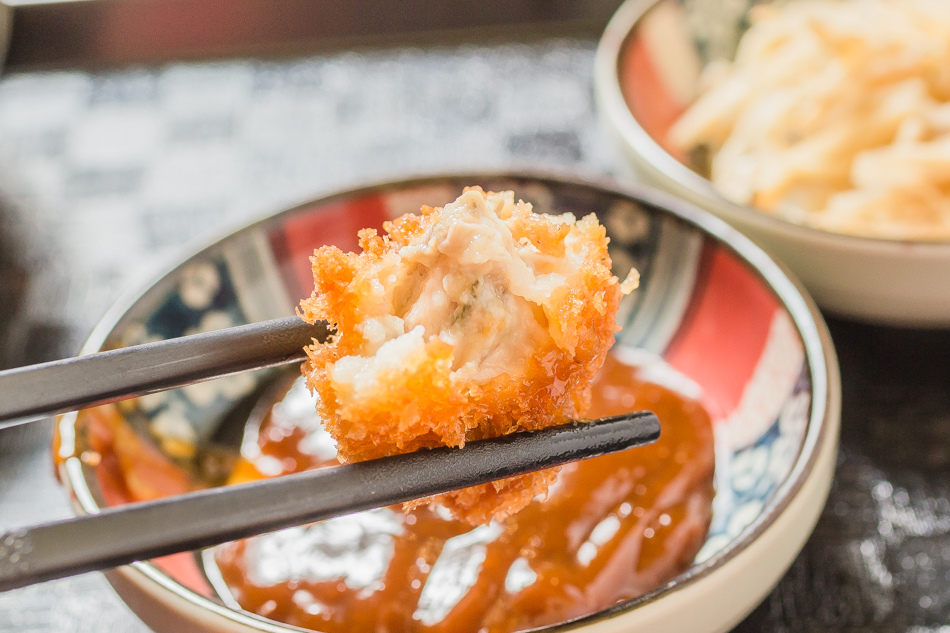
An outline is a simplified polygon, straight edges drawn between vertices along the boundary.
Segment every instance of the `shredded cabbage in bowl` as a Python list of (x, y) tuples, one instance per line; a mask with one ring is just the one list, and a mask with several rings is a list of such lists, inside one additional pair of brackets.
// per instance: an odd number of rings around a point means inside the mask
[(711, 152), (710, 180), (726, 198), (803, 224), (840, 233), (905, 240), (950, 240), (950, 2), (944, 0), (802, 0), (782, 5), (761, 5), (750, 13), (752, 25), (741, 40), (734, 62), (715, 61), (704, 70), (701, 95), (671, 129), (670, 140), (684, 149), (706, 148)]

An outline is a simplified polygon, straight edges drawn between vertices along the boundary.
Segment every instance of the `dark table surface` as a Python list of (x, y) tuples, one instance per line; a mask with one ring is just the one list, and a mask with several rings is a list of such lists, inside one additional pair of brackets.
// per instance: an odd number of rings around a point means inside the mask
[[(93, 73), (78, 71), (14, 74), (0, 80), (0, 366), (7, 367), (71, 355), (112, 302), (162, 270), (190, 243), (209, 240), (225, 228), (344, 185), (422, 172), (526, 166), (565, 168), (594, 174), (615, 173), (620, 166), (595, 117), (591, 81), (594, 41), (561, 39), (522, 45), (473, 45), (352, 51), (283, 60), (172, 64)], [(899, 330), (828, 319), (840, 357), (844, 392), (841, 452), (829, 502), (812, 538), (781, 583), (737, 631), (948, 631), (950, 621), (950, 332)], [(0, 594), (0, 632), (117, 633), (147, 630), (114, 594), (101, 576), (94, 574)], [(0, 530), (69, 515), (68, 504), (53, 477), (48, 451), (49, 423), (0, 431)]]

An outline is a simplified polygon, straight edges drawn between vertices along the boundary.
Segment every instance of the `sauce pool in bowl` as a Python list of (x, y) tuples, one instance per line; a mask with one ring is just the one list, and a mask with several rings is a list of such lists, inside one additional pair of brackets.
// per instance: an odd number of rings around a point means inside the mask
[[(296, 626), (332, 633), (347, 631), (397, 631), (508, 632), (569, 620), (642, 594), (674, 578), (691, 564), (708, 533), (713, 493), (713, 435), (709, 414), (696, 402), (669, 387), (647, 380), (640, 367), (623, 363), (612, 355), (595, 381), (590, 417), (602, 417), (640, 409), (654, 410), (662, 424), (661, 440), (652, 445), (564, 466), (547, 499), (537, 499), (525, 509), (503, 521), (476, 527), (453, 519), (439, 508), (418, 508), (405, 514), (399, 507), (381, 509), (231, 543), (215, 548), (211, 569), (221, 572), (212, 582), (225, 600), (248, 611)], [(308, 391), (299, 380), (275, 400), (232, 479), (245, 480), (335, 465), (331, 440), (319, 428)]]

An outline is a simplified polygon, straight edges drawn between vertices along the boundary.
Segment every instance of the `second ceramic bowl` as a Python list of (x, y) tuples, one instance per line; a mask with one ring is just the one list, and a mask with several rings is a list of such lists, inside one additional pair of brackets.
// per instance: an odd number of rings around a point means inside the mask
[(837, 314), (866, 321), (906, 326), (950, 327), (950, 244), (886, 240), (842, 235), (798, 225), (732, 202), (717, 193), (710, 182), (678, 160), (665, 142), (668, 129), (695, 96), (702, 66), (712, 58), (730, 55), (747, 22), (747, 12), (758, 1), (720, 2), (683, 2), (679, 0), (627, 0), (611, 20), (601, 39), (596, 56), (595, 81), (599, 108), (607, 125), (639, 177), (720, 216), (754, 239), (791, 268), (822, 308)]

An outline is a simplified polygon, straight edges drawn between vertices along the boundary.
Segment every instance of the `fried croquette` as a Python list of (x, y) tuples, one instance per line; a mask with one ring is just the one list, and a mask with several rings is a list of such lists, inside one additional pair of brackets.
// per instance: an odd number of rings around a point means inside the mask
[[(359, 231), (361, 253), (346, 253), (331, 245), (317, 249), (311, 259), (315, 286), (311, 297), (302, 301), (300, 315), (311, 323), (324, 318), (336, 331), (328, 341), (309, 346), (303, 370), (310, 388), (319, 396), (318, 411), (337, 446), (341, 461), (357, 461), (444, 445), (460, 447), (467, 441), (561, 424), (584, 415), (590, 404), (591, 383), (612, 344), (622, 284), (612, 274), (605, 230), (592, 213), (579, 221), (571, 214), (556, 216), (534, 213), (529, 203), (515, 202), (512, 191), (493, 193), (474, 186), (443, 208), (422, 207), (421, 214), (407, 214), (384, 225), (384, 237), (371, 228)], [(475, 524), (510, 515), (547, 490), (557, 474), (551, 469), (442, 495), (434, 499), (457, 517)]]

